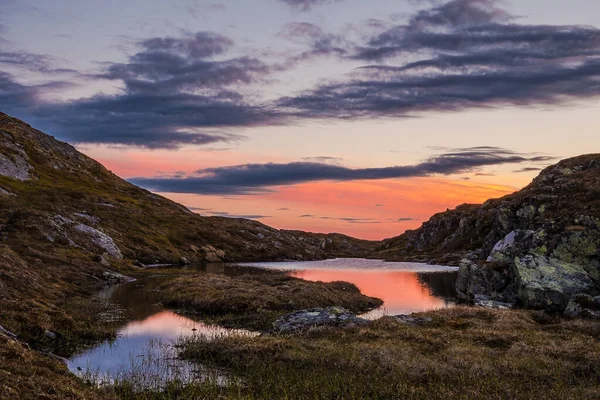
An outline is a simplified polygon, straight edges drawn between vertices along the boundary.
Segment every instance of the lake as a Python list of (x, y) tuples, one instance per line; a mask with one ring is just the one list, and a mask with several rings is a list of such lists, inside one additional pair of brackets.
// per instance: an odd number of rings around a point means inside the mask
[[(109, 300), (117, 305), (125, 321), (118, 331), (118, 337), (114, 340), (103, 343), (69, 359), (69, 369), (80, 376), (93, 379), (97, 382), (111, 383), (117, 380), (145, 380), (136, 384), (141, 387), (158, 385), (175, 378), (182, 380), (202, 379), (208, 372), (197, 365), (178, 360), (175, 343), (179, 338), (198, 335), (208, 339), (225, 335), (255, 335), (259, 333), (240, 330), (231, 330), (193, 320), (166, 309), (158, 303), (155, 287), (166, 278), (154, 277), (106, 289), (98, 294), (100, 298)], [(454, 285), (457, 274), (457, 268), (413, 263), (385, 262), (378, 260), (350, 259), (335, 259), (309, 262), (261, 263), (238, 263), (234, 265), (250, 266), (288, 271), (292, 275), (306, 280), (327, 282), (343, 280), (355, 284), (364, 294), (382, 299), (385, 304), (381, 307), (362, 316), (373, 319), (386, 315), (393, 315), (454, 306), (456, 299)], [(206, 273), (217, 274), (228, 274), (230, 266), (223, 264), (209, 264), (200, 266), (190, 266)]]

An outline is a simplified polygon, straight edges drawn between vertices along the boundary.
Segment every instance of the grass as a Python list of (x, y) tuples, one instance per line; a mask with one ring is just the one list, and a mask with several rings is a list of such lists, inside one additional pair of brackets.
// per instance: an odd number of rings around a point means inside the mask
[(232, 337), (210, 342), (199, 339), (188, 341), (183, 356), (198, 363), (221, 368), (241, 378), (245, 385), (223, 392), (227, 398), (294, 399), (508, 399), (550, 398), (555, 399), (600, 398), (600, 325), (590, 321), (568, 321), (525, 311), (493, 311), (470, 308), (457, 308), (424, 313), (434, 321), (420, 326), (403, 325), (391, 317), (380, 319), (370, 326), (342, 330), (318, 329), (299, 336), (265, 336), (254, 338)]
[(204, 274), (179, 277), (164, 283), (159, 287), (161, 300), (165, 305), (207, 317), (223, 326), (265, 331), (270, 329), (274, 321), (281, 315), (298, 310), (318, 307), (341, 306), (357, 313), (368, 311), (382, 305), (381, 300), (363, 295), (355, 285), (345, 282), (310, 282), (292, 277), (281, 271), (241, 268), (235, 276)]

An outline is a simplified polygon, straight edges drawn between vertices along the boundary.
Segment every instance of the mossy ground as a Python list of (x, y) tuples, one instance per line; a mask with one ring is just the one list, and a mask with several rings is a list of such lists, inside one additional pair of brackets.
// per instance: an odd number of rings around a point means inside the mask
[(240, 377), (244, 383), (222, 391), (224, 398), (299, 399), (524, 399), (542, 398), (563, 399), (594, 399), (600, 397), (600, 325), (589, 321), (570, 321), (526, 311), (492, 311), (470, 307), (424, 313), (434, 320), (421, 326), (401, 324), (391, 317), (380, 319), (370, 326), (339, 330), (326, 329), (314, 330), (300, 336), (243, 338), (239, 337), (224, 338), (210, 343), (198, 340), (188, 342), (183, 356), (206, 365), (218, 366)]
[(265, 331), (271, 329), (275, 320), (280, 316), (298, 310), (318, 307), (341, 306), (357, 313), (369, 311), (381, 305), (381, 300), (363, 295), (355, 285), (345, 282), (310, 282), (289, 276), (283, 272), (241, 268), (239, 273), (235, 276), (203, 274), (180, 277), (164, 283), (159, 289), (162, 302), (170, 307), (197, 314), (227, 327), (242, 328)]

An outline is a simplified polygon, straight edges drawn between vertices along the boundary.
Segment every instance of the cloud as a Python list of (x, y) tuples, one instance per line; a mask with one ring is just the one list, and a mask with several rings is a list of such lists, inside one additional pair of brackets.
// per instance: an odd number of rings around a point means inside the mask
[(499, 2), (492, 0), (453, 0), (415, 13), (407, 22), (375, 35), (343, 56), (369, 63), (343, 79), (332, 81), (297, 95), (284, 97), (278, 102), (279, 106), (302, 118), (346, 118), (402, 117), (425, 111), (458, 111), (469, 108), (514, 105), (520, 106), (531, 105), (560, 104), (573, 100), (600, 96), (600, 29), (584, 26), (525, 25), (516, 23), (513, 17), (498, 7)]
[[(111, 95), (100, 95), (64, 102), (45, 102), (42, 95), (73, 84), (71, 79), (57, 80), (56, 74), (79, 75), (75, 70), (55, 68), (54, 61), (44, 56), (0, 48), (0, 65), (43, 73), (55, 80), (43, 85), (25, 85), (4, 71), (0, 76), (0, 107), (65, 140), (72, 142), (163, 148), (233, 142), (242, 139), (233, 129), (278, 124), (294, 124), (305, 120), (407, 117), (424, 112), (460, 111), (481, 107), (556, 105), (600, 96), (600, 29), (588, 26), (522, 25), (494, 0), (452, 0), (444, 2), (422, 2), (425, 8), (408, 17), (401, 25), (374, 24), (367, 37), (355, 44), (346, 33), (333, 34), (312, 23), (297, 22), (286, 25), (279, 35), (309, 48), (272, 65), (254, 56), (243, 56), (232, 39), (218, 33), (205, 31), (183, 33), (179, 36), (153, 37), (138, 41), (135, 50), (124, 62), (103, 64), (105, 68), (92, 76), (98, 80), (109, 80), (123, 90)], [(362, 67), (352, 73), (316, 86), (309, 90), (272, 101), (260, 99), (260, 87), (272, 74), (292, 67), (299, 62), (324, 55), (338, 57), (341, 62), (361, 63)], [(279, 0), (300, 11), (336, 0)], [(324, 164), (328, 161), (314, 159), (305, 164)], [(213, 171), (217, 178), (225, 171)], [(89, 75), (80, 74), (79, 78), (90, 79)]]
[(266, 164), (248, 164), (226, 167), (208, 168), (197, 171), (195, 175), (182, 178), (135, 178), (130, 180), (134, 183), (152, 190), (163, 192), (209, 194), (254, 194), (269, 191), (271, 187), (329, 180), (335, 181), (371, 180), (398, 178), (420, 177), (436, 175), (449, 175), (475, 171), (481, 167), (508, 164), (545, 163), (554, 159), (550, 156), (518, 153), (510, 150), (494, 147), (482, 146), (478, 147), (458, 149), (434, 156), (415, 165), (374, 168), (354, 169), (332, 164), (304, 162), (296, 162), (285, 164), (270, 163)]
[(339, 165), (343, 159), (343, 158), (327, 156), (319, 156), (315, 157), (303, 157), (302, 160), (305, 161), (310, 162), (321, 163)]
[(345, 57), (350, 47), (350, 43), (341, 35), (336, 35), (326, 32), (320, 27), (314, 24), (305, 22), (293, 22), (285, 25), (279, 34), (279, 36), (283, 37), (295, 43), (300, 44), (308, 45), (309, 49), (293, 55), (286, 58), (284, 62), (277, 66), (277, 70), (286, 70), (292, 68), (301, 62), (314, 59), (320, 57), (334, 55), (332, 56)]
[(230, 218), (254, 219), (261, 219), (270, 218), (273, 216), (257, 215), (252, 214), (248, 215), (245, 215), (231, 214), (227, 212), (208, 212), (209, 216), (216, 216)]
[(215, 61), (212, 57), (225, 55), (233, 46), (233, 41), (225, 36), (212, 32), (198, 32), (177, 38), (171, 37), (157, 37), (144, 40), (138, 43), (141, 49), (138, 53), (131, 56), (128, 63), (117, 63), (109, 65), (106, 72), (98, 77), (106, 79), (119, 80), (123, 82), (128, 93), (142, 92), (149, 93), (160, 93), (189, 92), (205, 89), (214, 89), (221, 90), (226, 86), (237, 84), (248, 84), (256, 81), (260, 77), (269, 72), (269, 68), (261, 61), (255, 58), (243, 57)]
[(536, 167), (528, 167), (520, 169), (519, 169), (512, 172), (519, 173), (535, 172), (543, 170), (541, 169), (543, 168)]
[(345, 222), (352, 224), (379, 224), (385, 221), (378, 220), (371, 218), (362, 218), (340, 217), (317, 216), (309, 214), (305, 214), (298, 217), (301, 218), (319, 219), (326, 220), (335, 220)]
[[(214, 59), (217, 55), (222, 58), (233, 47), (233, 42), (225, 36), (209, 32), (199, 32), (178, 37), (157, 37), (138, 42), (139, 51), (131, 56), (127, 63), (108, 64), (105, 71), (95, 77), (122, 82), (123, 90), (115, 95), (101, 95), (64, 102), (42, 102), (37, 95), (41, 88), (17, 84), (13, 78), (4, 74), (0, 95), (2, 108), (16, 109), (9, 99), (16, 99), (20, 105), (15, 115), (34, 123), (42, 129), (73, 143), (97, 143), (138, 146), (149, 148), (175, 148), (185, 145), (204, 145), (222, 142), (228, 143), (240, 140), (240, 136), (225, 132), (222, 129), (242, 126), (267, 125), (280, 118), (270, 107), (249, 102), (238, 90), (238, 86), (256, 81), (269, 70), (261, 61), (250, 57)], [(15, 62), (27, 61), (16, 58)]]
[(376, 224), (393, 223), (413, 221), (415, 220), (412, 218), (399, 218), (397, 219), (391, 218), (383, 220), (371, 218), (363, 218), (341, 217), (318, 216), (310, 214), (300, 215), (299, 218), (305, 218), (327, 220), (333, 220), (345, 222), (351, 224)]
[(329, 4), (336, 2), (343, 1), (341, 0), (277, 0), (291, 7), (296, 10), (301, 11), (307, 11), (315, 6)]

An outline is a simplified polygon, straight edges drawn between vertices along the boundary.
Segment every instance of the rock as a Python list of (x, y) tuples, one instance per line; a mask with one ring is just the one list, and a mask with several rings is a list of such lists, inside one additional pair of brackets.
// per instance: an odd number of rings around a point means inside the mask
[(80, 218), (84, 219), (89, 222), (93, 224), (97, 224), (101, 221), (100, 220), (99, 218), (86, 213), (74, 213), (73, 215)]
[(399, 314), (401, 315), (397, 315), (393, 316), (397, 321), (405, 324), (412, 325), (422, 325), (426, 323), (434, 321), (430, 318), (426, 317), (417, 317), (410, 314)]
[(49, 339), (54, 340), (55, 340), (57, 336), (56, 333), (47, 330), (44, 332), (44, 336)]
[(109, 285), (116, 285), (123, 284), (135, 281), (135, 279), (130, 277), (128, 277), (119, 273), (110, 271), (107, 271), (102, 274), (102, 279), (106, 281)]
[(180, 263), (184, 265), (188, 265), (191, 264), (190, 260), (185, 257), (181, 257), (180, 262)]
[(15, 194), (0, 187), (0, 196), (16, 196)]
[(511, 309), (515, 308), (515, 304), (513, 303), (512, 303), (497, 301), (483, 298), (479, 297), (481, 298), (476, 298), (474, 304), (479, 307), (495, 309)]
[(590, 295), (586, 294), (579, 294), (572, 297), (569, 302), (564, 312), (564, 315), (571, 318), (581, 317), (586, 318), (596, 319), (600, 319), (600, 296), (594, 297)]
[(460, 262), (457, 280), (455, 285), (458, 299), (462, 301), (471, 303), (475, 300), (476, 296), (485, 295), (496, 300), (511, 302), (515, 300), (516, 292), (510, 284), (511, 283), (510, 276), (495, 270), (487, 266), (481, 266), (467, 259), (464, 259)]
[(521, 257), (515, 257), (514, 268), (519, 299), (525, 307), (564, 311), (571, 297), (576, 294), (590, 292), (594, 289), (593, 281), (586, 272), (584, 268), (578, 265), (539, 255), (528, 255)]
[(17, 335), (6, 329), (1, 326), (0, 327), (0, 335), (2, 335), (10, 339), (16, 340), (17, 339)]
[(507, 234), (502, 240), (498, 241), (492, 250), (489, 257), (488, 256), (487, 261), (498, 265), (507, 265), (511, 264), (515, 256), (527, 251), (530, 247), (528, 239), (532, 238), (535, 232), (528, 230), (514, 230)]
[(0, 153), (0, 175), (4, 176), (21, 181), (26, 181), (32, 179), (31, 171), (33, 168), (26, 159), (26, 154), (17, 154), (7, 155)]
[(222, 262), (225, 256), (225, 252), (221, 250), (219, 250), (214, 247), (210, 245), (202, 247), (202, 251), (204, 252), (204, 257), (207, 262), (218, 263), (218, 262)]
[(316, 308), (298, 311), (282, 316), (274, 322), (273, 332), (281, 334), (295, 332), (318, 326), (347, 326), (367, 324), (371, 321), (359, 317), (347, 310), (341, 307), (329, 307), (327, 308)]
[(110, 257), (113, 257), (119, 259), (123, 259), (123, 256), (120, 250), (114, 242), (112, 238), (104, 233), (96, 229), (86, 225), (82, 224), (75, 225), (75, 230), (88, 236), (92, 243), (106, 251)]

